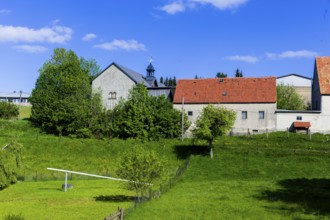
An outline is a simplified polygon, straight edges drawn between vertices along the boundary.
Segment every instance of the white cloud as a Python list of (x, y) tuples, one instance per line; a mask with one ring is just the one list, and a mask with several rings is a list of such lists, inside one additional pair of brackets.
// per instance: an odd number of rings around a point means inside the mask
[(0, 9), (0, 15), (6, 15), (11, 14), (11, 10), (5, 9)]
[(90, 41), (98, 37), (97, 36), (97, 35), (93, 33), (89, 33), (85, 35), (82, 39), (84, 41)]
[(230, 56), (226, 57), (227, 60), (236, 61), (240, 61), (250, 63), (255, 63), (259, 61), (259, 59), (257, 57), (253, 56), (244, 56), (236, 55), (234, 56)]
[(102, 44), (95, 45), (94, 48), (98, 48), (106, 50), (117, 50), (121, 49), (129, 51), (133, 50), (138, 51), (145, 51), (146, 49), (145, 45), (135, 40), (118, 40), (116, 39), (111, 42), (107, 42)]
[(162, 7), (160, 7), (160, 10), (164, 11), (169, 14), (175, 14), (179, 12), (184, 12), (186, 9), (186, 5), (181, 1), (176, 1), (174, 2), (173, 2), (169, 4), (165, 5)]
[(0, 25), (0, 42), (25, 42), (29, 43), (40, 42), (54, 43), (58, 43), (62, 44), (68, 42), (71, 38), (73, 31), (71, 28), (62, 26), (45, 27), (40, 29), (35, 29), (26, 27), (16, 26), (10, 26)]
[(196, 7), (196, 5), (200, 4), (204, 5), (206, 4), (210, 4), (219, 9), (222, 10), (232, 9), (237, 8), (242, 5), (248, 2), (250, 0), (177, 0), (175, 1), (171, 1), (173, 2), (158, 8), (163, 11), (164, 11), (169, 14), (175, 14), (180, 12), (184, 12), (187, 8), (191, 9)]
[(319, 55), (318, 54), (318, 53), (313, 51), (305, 50), (301, 50), (297, 51), (286, 51), (278, 54), (274, 53), (266, 53), (266, 57), (271, 59), (286, 58), (313, 58)]
[(221, 10), (232, 9), (237, 8), (242, 5), (249, 1), (247, 0), (191, 0), (189, 1), (194, 2), (202, 4), (210, 4), (217, 8)]
[(13, 48), (19, 51), (22, 51), (30, 53), (42, 53), (48, 50), (47, 48), (42, 46), (36, 45), (16, 45), (18, 46), (14, 46)]

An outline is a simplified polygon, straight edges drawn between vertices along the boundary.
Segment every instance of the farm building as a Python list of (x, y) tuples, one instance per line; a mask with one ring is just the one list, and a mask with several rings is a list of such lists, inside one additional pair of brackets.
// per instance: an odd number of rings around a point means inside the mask
[(28, 106), (31, 104), (28, 101), (29, 96), (30, 98), (30, 94), (28, 93), (23, 92), (19, 92), (13, 91), (15, 92), (10, 92), (8, 93), (4, 92), (0, 92), (0, 101), (4, 101), (9, 102), (16, 104), (24, 105)]
[(189, 120), (194, 124), (204, 107), (210, 104), (220, 107), (221, 106), (236, 111), (236, 120), (232, 131), (234, 134), (238, 134), (250, 132), (252, 133), (265, 132), (266, 130), (273, 131), (276, 129), (276, 117), (275, 113), (276, 109), (276, 77), (254, 78), (242, 78), (223, 78), (197, 79), (179, 80), (177, 85), (173, 103), (175, 108), (181, 110), (183, 105), (185, 111), (188, 115)]
[(126, 99), (128, 98), (129, 92), (134, 86), (141, 83), (146, 86), (146, 87), (150, 96), (156, 96), (165, 95), (169, 100), (173, 101), (173, 94), (176, 87), (169, 87), (157, 82), (156, 78), (154, 74), (155, 70), (151, 62), (147, 67), (145, 76), (132, 70), (120, 65), (116, 63), (112, 63), (104, 70), (100, 74), (96, 76), (92, 83), (93, 91), (100, 91), (102, 95), (102, 100), (104, 105), (107, 109), (111, 109), (118, 103), (121, 98)]
[(276, 83), (278, 85), (282, 84), (285, 85), (289, 85), (295, 87), (296, 90), (299, 95), (303, 98), (304, 102), (305, 106), (306, 105), (309, 103), (311, 103), (311, 92), (312, 80), (311, 78), (296, 74), (287, 74), (289, 75), (285, 75), (278, 77), (277, 76)]

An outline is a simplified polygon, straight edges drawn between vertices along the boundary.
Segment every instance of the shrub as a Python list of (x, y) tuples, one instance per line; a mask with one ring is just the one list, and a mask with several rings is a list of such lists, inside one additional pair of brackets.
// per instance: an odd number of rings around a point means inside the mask
[(23, 214), (9, 214), (5, 216), (4, 219), (5, 220), (24, 220), (25, 218), (21, 215)]
[(0, 102), (0, 118), (5, 119), (10, 119), (18, 116), (19, 114), (19, 108), (15, 104), (8, 102)]

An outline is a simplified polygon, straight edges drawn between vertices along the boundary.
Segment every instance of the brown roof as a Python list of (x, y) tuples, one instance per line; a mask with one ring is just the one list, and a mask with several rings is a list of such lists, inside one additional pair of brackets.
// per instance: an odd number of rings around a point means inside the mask
[(330, 94), (330, 57), (316, 57), (316, 59), (315, 63), (316, 67), (315, 66), (318, 76), (320, 89), (320, 93), (325, 95)]
[(296, 128), (307, 128), (311, 127), (311, 126), (310, 122), (295, 121), (294, 123), (293, 121), (293, 126)]
[(181, 103), (184, 96), (184, 103), (276, 103), (276, 77), (254, 78), (239, 78), (218, 78), (202, 79), (180, 80), (178, 81), (173, 103)]

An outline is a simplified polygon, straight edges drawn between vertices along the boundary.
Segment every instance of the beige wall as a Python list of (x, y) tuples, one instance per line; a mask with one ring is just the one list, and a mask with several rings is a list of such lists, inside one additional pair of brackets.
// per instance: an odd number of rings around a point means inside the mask
[(307, 103), (311, 103), (311, 87), (307, 87), (297, 86), (299, 87), (295, 87), (297, 93), (303, 98), (305, 106)]
[[(135, 84), (133, 80), (132, 80), (115, 66), (113, 65), (112, 65), (107, 69), (92, 82), (92, 87), (94, 92), (95, 91), (101, 90), (103, 104), (106, 109), (111, 109), (117, 104), (121, 97), (122, 98), (127, 99), (130, 90)], [(111, 98), (109, 94), (111, 91), (112, 93), (116, 92), (116, 99)]]
[[(248, 132), (248, 128), (251, 133), (254, 132), (265, 132), (267, 128), (270, 131), (274, 131), (276, 128), (276, 118), (275, 113), (276, 107), (276, 103), (265, 103), (267, 104), (260, 103), (256, 103), (252, 104), (248, 104), (214, 104), (214, 106), (219, 107), (221, 106), (236, 112), (236, 120), (232, 131), (236, 134), (245, 134)], [(192, 124), (191, 128), (193, 128), (195, 123), (203, 108), (207, 106), (207, 104), (184, 104), (184, 109), (186, 113), (190, 112), (194, 115), (188, 117)], [(174, 104), (174, 108), (175, 108), (181, 111), (182, 107), (182, 104)], [(242, 119), (242, 111), (247, 111), (247, 119)], [(264, 119), (259, 119), (259, 111), (264, 111)]]

